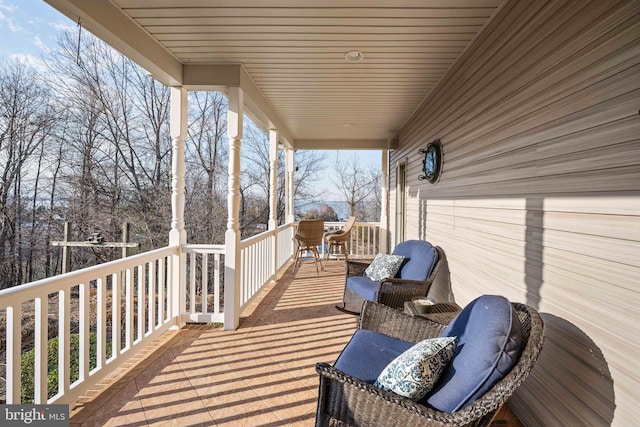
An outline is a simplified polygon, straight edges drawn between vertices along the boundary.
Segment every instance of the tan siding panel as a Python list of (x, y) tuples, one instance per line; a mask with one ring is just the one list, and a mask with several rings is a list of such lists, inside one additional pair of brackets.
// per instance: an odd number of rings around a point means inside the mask
[[(392, 155), (392, 159), (407, 159), (408, 189), (407, 228), (446, 250), (455, 299), (463, 305), (484, 292), (499, 294), (537, 307), (545, 320), (547, 339), (539, 365), (510, 402), (525, 424), (533, 426), (578, 425), (635, 425), (640, 401), (640, 367), (638, 363), (640, 327), (640, 49), (640, 1), (555, 1), (550, 3), (508, 1), (399, 132), (399, 148)], [(417, 180), (422, 164), (418, 151), (437, 137), (444, 143), (444, 172), (436, 186)]]

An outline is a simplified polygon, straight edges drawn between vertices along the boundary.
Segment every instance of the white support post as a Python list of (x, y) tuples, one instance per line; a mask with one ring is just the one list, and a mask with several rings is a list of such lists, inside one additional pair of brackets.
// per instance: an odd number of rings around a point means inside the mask
[(271, 250), (272, 254), (272, 261), (273, 277), (274, 281), (278, 268), (278, 249), (277, 234), (275, 231), (278, 225), (277, 210), (277, 198), (278, 157), (278, 144), (279, 134), (276, 129), (270, 129), (269, 134), (269, 139), (270, 183), (270, 193), (269, 207), (270, 205), (268, 228), (274, 232), (273, 242)]
[(187, 131), (187, 90), (181, 87), (171, 87), (170, 132), (172, 140), (172, 221), (169, 236), (169, 244), (178, 247), (172, 259), (173, 264), (171, 282), (171, 315), (174, 320), (173, 329), (179, 329), (185, 325), (184, 314), (186, 310), (186, 257), (182, 246), (186, 244), (186, 233), (184, 221), (185, 199), (184, 189), (185, 185), (185, 142)]
[(6, 307), (6, 402), (8, 404), (21, 404), (21, 348), (22, 344), (21, 340), (22, 334), (22, 305), (17, 305)]
[(388, 209), (388, 176), (389, 154), (389, 150), (382, 150), (382, 160), (381, 165), (382, 169), (381, 174), (381, 202), (380, 223), (379, 246), (379, 251), (383, 253), (388, 253), (387, 241), (388, 235), (388, 217), (387, 213)]
[[(46, 404), (48, 397), (48, 299), (39, 297), (34, 299), (35, 307), (35, 333), (34, 346), (35, 350), (34, 371), (34, 404)], [(7, 333), (11, 330), (7, 328)]]
[(228, 91), (228, 105), (227, 128), (229, 142), (228, 215), (227, 230), (225, 234), (225, 249), (224, 326), (224, 330), (236, 330), (239, 325), (240, 303), (240, 248), (239, 211), (240, 197), (240, 151), (243, 127), (243, 90), (238, 87), (230, 87)]
[(287, 223), (293, 223), (295, 220), (295, 213), (294, 194), (295, 190), (294, 181), (294, 165), (295, 151), (291, 149), (287, 149), (286, 154), (286, 188), (287, 214)]
[[(70, 389), (70, 316), (71, 312), (70, 295), (70, 289), (68, 289), (58, 291), (58, 370), (58, 392), (66, 396)], [(117, 349), (120, 350), (120, 342), (118, 339), (118, 345)]]

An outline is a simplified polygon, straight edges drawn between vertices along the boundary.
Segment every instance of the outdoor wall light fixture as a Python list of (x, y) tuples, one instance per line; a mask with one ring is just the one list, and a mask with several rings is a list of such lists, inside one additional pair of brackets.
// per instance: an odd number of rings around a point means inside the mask
[(364, 58), (364, 53), (358, 50), (352, 50), (345, 53), (344, 57), (347, 62), (358, 62), (363, 60)]
[(439, 139), (436, 139), (428, 145), (426, 149), (421, 149), (419, 152), (424, 155), (423, 162), (423, 171), (424, 175), (419, 175), (419, 180), (427, 180), (429, 183), (434, 184), (438, 181), (442, 170), (443, 160), (442, 146)]

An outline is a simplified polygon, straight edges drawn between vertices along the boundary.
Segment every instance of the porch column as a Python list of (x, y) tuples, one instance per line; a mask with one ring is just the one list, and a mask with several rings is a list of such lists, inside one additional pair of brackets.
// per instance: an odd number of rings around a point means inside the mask
[[(278, 144), (279, 134), (276, 129), (269, 129), (269, 143), (270, 179), (270, 188), (269, 192), (270, 198), (269, 202), (270, 206), (268, 226), (269, 230), (276, 230), (278, 225), (277, 210), (277, 190), (278, 164), (277, 160), (278, 156)], [(276, 231), (274, 234), (272, 248), (272, 258), (273, 278), (274, 280), (278, 269), (278, 236)]]
[(386, 254), (388, 250), (387, 244), (388, 234), (388, 218), (387, 214), (388, 208), (388, 172), (389, 150), (382, 150), (382, 158), (381, 165), (382, 169), (381, 174), (381, 201), (379, 245), (379, 251)]
[(172, 314), (175, 323), (172, 328), (177, 329), (184, 326), (185, 322), (182, 316), (186, 311), (186, 257), (182, 246), (186, 244), (186, 234), (184, 220), (185, 198), (184, 190), (185, 186), (185, 140), (187, 132), (187, 90), (181, 87), (172, 87), (170, 105), (170, 132), (172, 140), (172, 216), (171, 229), (169, 235), (169, 245), (178, 247), (172, 259), (171, 270), (172, 298), (171, 304)]
[(286, 199), (287, 223), (293, 223), (295, 220), (294, 191), (294, 163), (295, 151), (291, 149), (287, 149), (286, 154)]
[(228, 200), (228, 215), (227, 230), (225, 234), (224, 321), (224, 330), (236, 330), (239, 325), (240, 303), (240, 254), (240, 238), (239, 217), (240, 191), (240, 151), (243, 127), (243, 90), (238, 87), (230, 87), (228, 91), (228, 106), (227, 129), (229, 141)]

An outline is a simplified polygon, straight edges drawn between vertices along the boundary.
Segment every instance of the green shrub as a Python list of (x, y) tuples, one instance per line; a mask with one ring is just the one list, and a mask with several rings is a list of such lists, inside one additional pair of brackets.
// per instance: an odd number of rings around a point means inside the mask
[[(35, 348), (22, 354), (21, 365), (21, 402), (24, 404), (29, 404), (34, 402), (34, 376)], [(58, 393), (58, 337), (48, 340), (48, 376), (47, 380), (48, 394), (48, 399)], [(79, 377), (79, 334), (70, 334), (70, 383), (77, 381)], [(89, 337), (90, 339), (89, 351), (90, 355), (89, 360), (90, 369), (96, 368), (96, 356), (97, 338), (96, 334), (92, 332)], [(111, 342), (107, 340), (105, 355), (111, 355)]]

